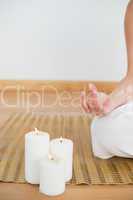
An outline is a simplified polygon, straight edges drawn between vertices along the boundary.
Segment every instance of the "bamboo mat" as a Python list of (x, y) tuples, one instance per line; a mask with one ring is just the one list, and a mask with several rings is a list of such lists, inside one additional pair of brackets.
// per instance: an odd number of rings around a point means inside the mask
[(8, 182), (12, 182), (25, 183), (24, 174), (24, 136), (26, 132), (31, 131), (35, 127), (43, 131), (49, 132), (51, 138), (63, 136), (72, 139), (74, 143), (74, 155), (73, 178), (70, 184), (133, 184), (133, 159), (115, 158), (107, 160), (103, 160), (95, 158), (92, 153), (91, 146), (91, 140), (89, 130), (91, 119), (86, 115), (74, 115), (52, 114), (48, 115), (36, 113), (15, 113), (10, 117), (0, 130), (0, 181)]

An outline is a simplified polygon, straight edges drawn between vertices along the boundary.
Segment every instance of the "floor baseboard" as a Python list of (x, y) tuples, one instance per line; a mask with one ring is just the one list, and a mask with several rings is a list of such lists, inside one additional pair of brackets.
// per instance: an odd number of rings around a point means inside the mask
[(83, 90), (87, 90), (87, 87), (90, 82), (95, 84), (100, 91), (109, 93), (116, 87), (117, 83), (118, 82), (112, 81), (75, 81), (57, 80), (0, 80), (0, 91), (4, 89), (4, 90), (13, 91), (19, 90), (24, 91), (41, 91), (45, 89), (49, 92), (53, 92), (56, 90), (58, 90), (58, 92), (67, 91), (71, 92), (76, 91), (74, 92), (79, 92)]

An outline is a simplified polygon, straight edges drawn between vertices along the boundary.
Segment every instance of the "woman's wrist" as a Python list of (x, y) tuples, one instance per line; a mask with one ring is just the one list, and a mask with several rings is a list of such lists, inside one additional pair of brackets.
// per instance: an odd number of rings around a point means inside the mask
[(133, 84), (133, 73), (129, 72), (131, 73), (128, 72), (127, 73), (123, 79), (122, 81), (123, 83), (123, 81), (128, 83)]
[(126, 79), (130, 81), (133, 81), (133, 70), (128, 70), (125, 78)]

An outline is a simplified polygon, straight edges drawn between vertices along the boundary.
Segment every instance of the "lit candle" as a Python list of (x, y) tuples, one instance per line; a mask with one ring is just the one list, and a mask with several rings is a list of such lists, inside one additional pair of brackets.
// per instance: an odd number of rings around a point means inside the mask
[(64, 193), (65, 189), (64, 169), (64, 160), (50, 155), (46, 156), (40, 161), (40, 187), (39, 189), (41, 193), (51, 196), (59, 195), (63, 193)]
[(49, 148), (49, 134), (45, 132), (38, 131), (36, 128), (35, 131), (30, 132), (25, 135), (25, 177), (26, 181), (32, 184), (39, 184), (39, 163), (41, 158), (47, 154), (48, 154)]
[(66, 182), (70, 181), (72, 177), (73, 161), (73, 142), (71, 140), (64, 138), (60, 137), (62, 138), (53, 139), (50, 143), (50, 150), (52, 154), (53, 155), (64, 159), (65, 163), (65, 180)]

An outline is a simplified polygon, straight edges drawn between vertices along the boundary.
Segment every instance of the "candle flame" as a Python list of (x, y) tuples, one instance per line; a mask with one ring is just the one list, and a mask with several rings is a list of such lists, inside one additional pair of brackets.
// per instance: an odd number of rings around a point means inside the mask
[(34, 128), (35, 133), (37, 134), (38, 133), (38, 129), (36, 128)]

